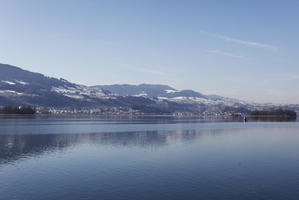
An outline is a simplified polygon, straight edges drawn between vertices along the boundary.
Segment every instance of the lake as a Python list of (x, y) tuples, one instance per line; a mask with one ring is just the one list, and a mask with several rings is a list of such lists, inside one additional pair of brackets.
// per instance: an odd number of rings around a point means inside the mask
[(177, 119), (159, 117), (153, 118), (110, 118), (88, 117), (9, 117), (1, 116), (0, 121), (0, 200), (35, 200), (39, 199), (48, 200), (61, 199), (65, 200), (110, 199), (195, 199), (232, 200), (267, 199), (276, 200), (299, 199), (299, 122), (251, 122), (247, 123), (223, 121), (215, 122), (202, 121), (195, 119)]

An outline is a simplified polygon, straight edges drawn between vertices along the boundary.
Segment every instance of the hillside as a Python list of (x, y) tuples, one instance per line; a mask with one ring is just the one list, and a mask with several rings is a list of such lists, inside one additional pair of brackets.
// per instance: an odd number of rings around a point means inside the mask
[[(183, 113), (207, 115), (219, 114), (219, 115), (236, 112), (241, 113), (249, 113), (251, 110), (269, 108), (276, 106), (271, 104), (254, 104), (234, 99), (223, 97), (216, 95), (205, 95), (192, 90), (178, 90), (170, 86), (155, 84), (149, 84), (131, 85), (127, 84), (87, 86), (73, 83), (61, 78), (60, 79), (46, 76), (42, 74), (28, 71), (17, 67), (5, 64), (0, 64), (0, 107), (8, 105), (16, 106), (21, 105), (29, 105), (42, 108), (56, 110), (65, 110), (73, 112), (78, 112), (75, 110), (80, 110), (89, 113), (132, 113), (157, 114), (168, 114)], [(298, 107), (291, 105), (283, 105), (284, 107), (293, 109)]]

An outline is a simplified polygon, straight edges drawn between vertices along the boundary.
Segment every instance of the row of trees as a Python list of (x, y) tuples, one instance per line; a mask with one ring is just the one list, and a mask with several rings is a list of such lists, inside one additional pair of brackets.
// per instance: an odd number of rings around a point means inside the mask
[(30, 106), (5, 106), (1, 108), (0, 109), (0, 113), (3, 114), (35, 114), (36, 112), (35, 108)]
[(295, 111), (291, 110), (275, 109), (277, 110), (256, 110), (251, 112), (250, 115), (253, 116), (270, 116), (281, 117), (292, 118), (296, 119), (297, 117), (297, 115)]

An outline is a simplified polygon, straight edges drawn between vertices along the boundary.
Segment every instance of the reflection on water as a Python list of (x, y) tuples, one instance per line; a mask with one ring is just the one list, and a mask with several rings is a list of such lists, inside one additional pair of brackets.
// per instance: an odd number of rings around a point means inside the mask
[[(145, 146), (159, 147), (166, 145), (176, 140), (187, 141), (191, 142), (200, 135), (200, 131), (190, 130), (184, 130), (180, 131), (147, 131), (141, 132), (103, 133), (81, 134), (66, 134), (26, 135), (0, 135), (0, 164), (4, 162), (16, 160), (25, 157), (33, 157), (45, 153), (56, 151), (61, 151), (65, 148), (81, 144), (100, 145), (132, 146), (147, 147)], [(212, 130), (208, 133), (214, 134), (220, 131), (218, 130)]]
[[(247, 200), (256, 199), (298, 199), (299, 193), (299, 123), (295, 122), (271, 123), (201, 123), (190, 122), (186, 123), (172, 121), (166, 124), (141, 121), (133, 123), (122, 121), (75, 119), (25, 119), (3, 119), (0, 124), (0, 198), (13, 200), (26, 199), (34, 200), (43, 199), (49, 200), (66, 199), (160, 199), (211, 199), (222, 200), (243, 199)], [(108, 132), (104, 130), (117, 130)]]
[(253, 116), (249, 118), (251, 120), (249, 121), (256, 122), (294, 122), (298, 119), (294, 118), (282, 117), (269, 116), (271, 117), (259, 116)]

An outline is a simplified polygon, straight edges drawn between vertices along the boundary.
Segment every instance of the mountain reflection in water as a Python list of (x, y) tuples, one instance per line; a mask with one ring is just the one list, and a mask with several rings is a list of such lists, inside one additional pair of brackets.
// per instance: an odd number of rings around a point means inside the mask
[[(56, 151), (63, 151), (65, 148), (81, 144), (102, 145), (132, 146), (147, 147), (145, 146), (159, 147), (166, 145), (175, 140), (194, 141), (195, 137), (199, 137), (200, 133), (199, 131), (191, 130), (183, 130), (181, 131), (146, 131), (142, 132), (102, 133), (80, 134), (66, 134), (26, 135), (0, 135), (0, 164), (4, 162), (11, 161), (26, 157), (33, 157), (45, 153)], [(211, 130), (210, 133), (220, 132), (215, 130)]]
[(121, 121), (107, 121), (67, 119), (63, 120), (23, 119), (3, 119), (0, 123), (0, 166), (0, 199), (10, 199), (15, 200), (24, 199), (37, 200), (41, 199), (52, 200), (61, 199), (70, 200), (92, 199), (195, 199), (236, 200), (267, 199), (276, 200), (285, 199), (298, 200), (299, 190), (299, 122), (293, 122), (205, 123), (178, 123), (156, 124), (150, 121), (132, 123)]

